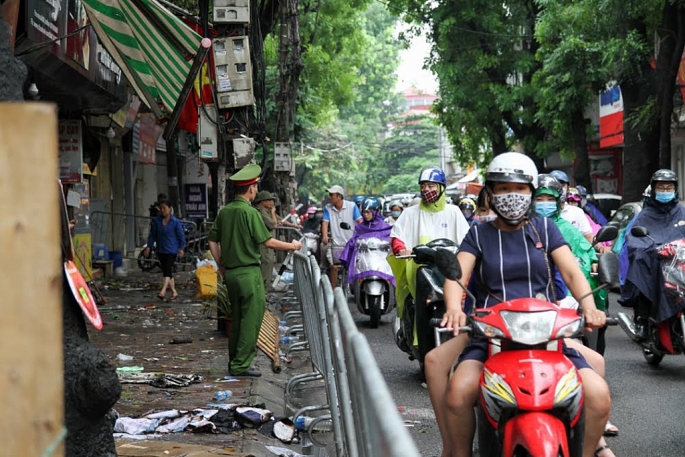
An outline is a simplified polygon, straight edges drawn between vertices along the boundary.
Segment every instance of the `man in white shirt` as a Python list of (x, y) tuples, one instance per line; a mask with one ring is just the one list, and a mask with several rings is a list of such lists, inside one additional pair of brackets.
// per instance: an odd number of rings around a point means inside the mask
[[(340, 263), (340, 256), (347, 242), (354, 233), (354, 225), (362, 221), (362, 217), (358, 208), (354, 203), (344, 200), (344, 191), (342, 187), (337, 184), (327, 189), (330, 201), (325, 207), (321, 226), (322, 244), (326, 253), (326, 258), (330, 267), (329, 274), (330, 281), (333, 288), (337, 287), (337, 276)], [(343, 229), (340, 225), (343, 221), (349, 225), (349, 229)], [(329, 242), (329, 227), (331, 233)]]

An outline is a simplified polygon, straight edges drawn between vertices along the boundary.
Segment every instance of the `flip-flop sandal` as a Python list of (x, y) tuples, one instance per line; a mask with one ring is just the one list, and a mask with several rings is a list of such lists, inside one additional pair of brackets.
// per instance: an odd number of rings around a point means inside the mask
[(178, 295), (179, 294), (172, 296), (171, 296), (169, 300), (170, 301), (175, 301), (177, 299)]
[(619, 430), (615, 425), (608, 421), (607, 421), (603, 435), (609, 437), (618, 436), (619, 432)]
[(165, 296), (158, 293), (157, 296), (158, 299), (162, 301), (166, 300), (165, 299)]
[(601, 453), (605, 450), (610, 450), (610, 448), (608, 445), (604, 445), (599, 447), (595, 450), (594, 455), (596, 457), (600, 457), (600, 453)]

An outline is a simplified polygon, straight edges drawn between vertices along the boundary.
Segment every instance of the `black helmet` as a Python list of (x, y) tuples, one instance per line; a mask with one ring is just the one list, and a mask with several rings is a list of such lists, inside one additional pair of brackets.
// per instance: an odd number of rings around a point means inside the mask
[(538, 174), (538, 184), (537, 188), (536, 195), (546, 193), (551, 194), (558, 201), (563, 194), (563, 186), (553, 175), (549, 174)]
[(650, 197), (654, 199), (656, 195), (655, 184), (657, 182), (673, 182), (675, 185), (675, 199), (678, 200), (678, 179), (677, 175), (673, 170), (667, 169), (662, 169), (655, 171), (651, 178), (650, 184), (651, 188), (651, 193)]

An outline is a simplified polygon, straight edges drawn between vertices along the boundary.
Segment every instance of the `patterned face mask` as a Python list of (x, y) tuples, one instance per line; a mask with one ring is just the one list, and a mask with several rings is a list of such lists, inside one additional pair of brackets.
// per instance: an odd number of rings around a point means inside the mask
[(423, 199), (425, 203), (431, 204), (437, 202), (440, 196), (439, 192), (436, 190), (424, 190), (426, 191), (422, 191), (422, 199)]
[(531, 194), (513, 193), (507, 193), (503, 194), (496, 194), (492, 196), (492, 205), (503, 218), (513, 220), (521, 219), (526, 213), (530, 207), (532, 196)]

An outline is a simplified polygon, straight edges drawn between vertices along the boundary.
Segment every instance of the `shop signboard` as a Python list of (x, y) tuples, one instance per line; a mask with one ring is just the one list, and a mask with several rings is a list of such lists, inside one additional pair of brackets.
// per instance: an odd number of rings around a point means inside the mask
[(18, 23), (19, 12), (20, 6), (20, 0), (7, 0), (2, 3), (1, 9), (2, 11), (2, 16), (7, 24), (9, 31), (9, 40), (11, 49), (14, 50), (15, 41), (16, 37), (16, 31)]
[(28, 39), (25, 44), (20, 45), (18, 51), (21, 52), (36, 45), (45, 44), (43, 49), (67, 64), (89, 80), (111, 93), (117, 93), (121, 80), (121, 69), (116, 65), (108, 52), (98, 43), (97, 36), (93, 27), (89, 26), (89, 20), (82, 0), (26, 0), (26, 34)]
[(185, 209), (184, 216), (187, 218), (197, 219), (198, 218), (208, 218), (207, 189), (206, 184), (185, 184)]
[(623, 116), (623, 101), (621, 91), (619, 85), (608, 85), (608, 89), (600, 94), (600, 104), (599, 111), (600, 121), (599, 125), (600, 131), (600, 148), (605, 148), (623, 145), (624, 139)]
[(146, 164), (155, 164), (155, 149), (157, 141), (157, 136), (159, 131), (156, 125), (154, 114), (148, 113), (144, 113), (139, 116), (139, 120), (133, 125), (132, 147), (133, 153), (138, 156), (139, 162)]
[(80, 120), (60, 120), (58, 127), (59, 167), (59, 174), (60, 180), (64, 183), (79, 183), (82, 181), (83, 159), (82, 136), (82, 126)]

